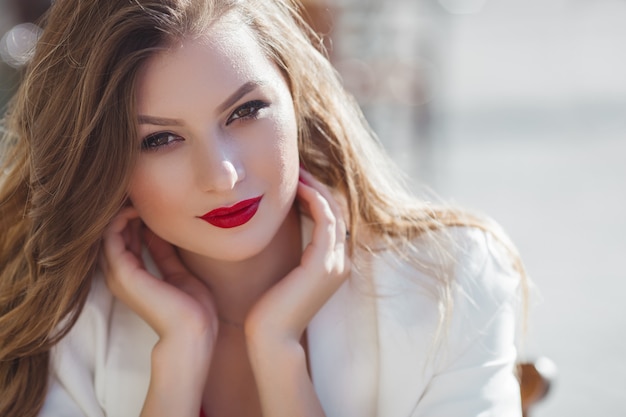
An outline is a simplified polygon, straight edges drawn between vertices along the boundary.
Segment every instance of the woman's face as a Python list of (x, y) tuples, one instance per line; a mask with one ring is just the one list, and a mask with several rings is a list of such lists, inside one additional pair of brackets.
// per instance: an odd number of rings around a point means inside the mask
[(136, 99), (142, 152), (131, 178), (130, 199), (146, 225), (159, 236), (182, 249), (215, 259), (233, 261), (245, 259), (259, 253), (277, 233), (293, 204), (297, 187), (299, 167), (297, 143), (297, 129), (292, 99), (287, 85), (278, 69), (262, 52), (255, 40), (243, 25), (217, 22), (202, 39), (186, 40), (151, 58), (139, 74)]

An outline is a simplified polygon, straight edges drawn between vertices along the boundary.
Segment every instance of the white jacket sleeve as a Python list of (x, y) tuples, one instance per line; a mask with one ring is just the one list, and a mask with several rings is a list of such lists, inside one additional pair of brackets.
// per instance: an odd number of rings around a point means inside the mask
[(435, 371), (423, 394), (413, 414), (414, 417), (432, 417), (469, 416), (521, 417), (520, 389), (514, 371), (517, 354), (515, 345), (518, 313), (518, 291), (520, 283), (519, 275), (514, 269), (508, 253), (492, 236), (477, 230), (465, 229), (462, 233), (468, 233), (467, 245), (462, 246), (458, 260), (452, 318)]

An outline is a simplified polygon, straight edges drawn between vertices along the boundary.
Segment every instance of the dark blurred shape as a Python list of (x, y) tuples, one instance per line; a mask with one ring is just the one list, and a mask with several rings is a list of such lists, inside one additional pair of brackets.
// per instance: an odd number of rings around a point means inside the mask
[(530, 411), (532, 407), (546, 398), (556, 378), (556, 365), (548, 358), (543, 357), (531, 362), (523, 362), (518, 365), (518, 373), (519, 377), (522, 403), (523, 417), (530, 417)]
[(8, 5), (15, 12), (17, 21), (21, 23), (29, 22), (35, 24), (51, 5), (51, 0), (7, 0)]

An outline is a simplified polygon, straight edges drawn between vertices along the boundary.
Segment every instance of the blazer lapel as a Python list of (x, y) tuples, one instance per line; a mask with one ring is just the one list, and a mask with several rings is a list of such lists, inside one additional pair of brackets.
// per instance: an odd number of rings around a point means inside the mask
[[(354, 271), (351, 276), (314, 317), (307, 329), (308, 351), (310, 368), (315, 389), (324, 409), (328, 416), (347, 417), (364, 417), (377, 415), (379, 367), (378, 335), (376, 311), (376, 297), (367, 293), (360, 285), (364, 278)], [(310, 219), (302, 217), (303, 245), (309, 244), (313, 225)]]
[(151, 364), (151, 352), (158, 339), (156, 333), (138, 316), (119, 300), (115, 300), (110, 318), (111, 326), (108, 355), (103, 369), (97, 375), (107, 380), (102, 384), (106, 389), (104, 399), (108, 417), (123, 417), (140, 414), (149, 387)]

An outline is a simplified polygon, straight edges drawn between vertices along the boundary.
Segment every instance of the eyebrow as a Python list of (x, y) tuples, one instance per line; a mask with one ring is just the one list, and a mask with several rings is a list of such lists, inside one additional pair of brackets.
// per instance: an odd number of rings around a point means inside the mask
[[(248, 81), (241, 86), (232, 94), (223, 101), (218, 107), (218, 112), (222, 112), (226, 110), (247, 94), (259, 87), (265, 84), (263, 81), (256, 80), (254, 81)], [(183, 122), (178, 119), (174, 119), (144, 115), (138, 115), (138, 124), (148, 124), (162, 126), (182, 126)]]
[(245, 83), (240, 87), (232, 94), (218, 106), (218, 111), (222, 112), (226, 110), (247, 94), (264, 84), (263, 81), (256, 80), (254, 81), (249, 81)]
[(182, 126), (182, 121), (175, 119), (166, 118), (143, 115), (138, 115), (138, 124), (146, 124), (162, 126)]

